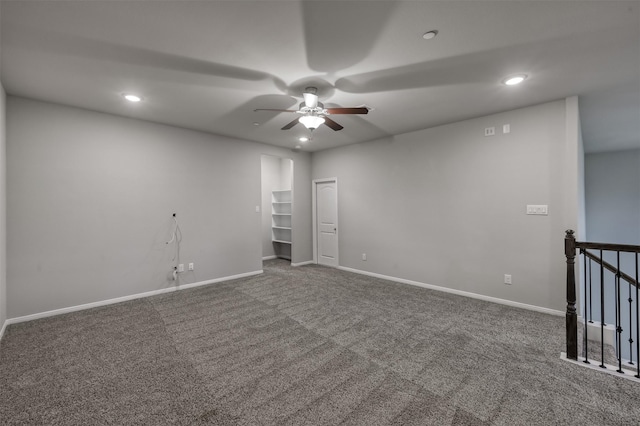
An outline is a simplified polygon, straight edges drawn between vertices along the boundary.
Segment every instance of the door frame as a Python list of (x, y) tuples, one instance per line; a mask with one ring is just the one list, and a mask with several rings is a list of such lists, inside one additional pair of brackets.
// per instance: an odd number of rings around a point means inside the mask
[[(294, 254), (294, 247), (293, 243), (294, 237), (294, 223), (293, 218), (295, 193), (294, 191), (295, 161), (292, 157), (288, 157), (270, 153), (262, 153), (260, 156), (260, 178), (261, 200), (260, 206), (261, 224), (261, 257), (262, 261), (273, 259), (280, 257), (287, 259), (293, 262)], [(273, 248), (273, 255), (265, 256), (264, 246), (267, 242), (265, 235), (268, 234), (268, 243), (272, 248), (274, 246), (273, 239), (273, 214), (272, 192), (277, 189), (282, 189), (286, 190), (287, 186), (291, 192), (291, 232), (290, 256), (283, 255), (279, 256), (275, 248)], [(282, 168), (280, 164), (277, 181), (281, 184), (275, 183), (271, 180), (272, 185), (265, 192), (264, 183), (265, 179), (264, 172), (264, 157), (268, 157), (281, 161), (286, 160), (290, 160), (290, 179), (282, 186)], [(269, 222), (267, 234), (265, 227), (265, 222)], [(268, 202), (263, 201), (266, 195)], [(269, 220), (264, 220), (267, 215)]]
[(317, 211), (317, 185), (324, 183), (333, 182), (335, 183), (336, 205), (336, 256), (338, 265), (339, 267), (339, 236), (338, 211), (338, 181), (337, 177), (331, 177), (312, 180), (312, 222), (313, 230), (312, 234), (313, 240), (313, 263), (318, 264), (318, 234)]

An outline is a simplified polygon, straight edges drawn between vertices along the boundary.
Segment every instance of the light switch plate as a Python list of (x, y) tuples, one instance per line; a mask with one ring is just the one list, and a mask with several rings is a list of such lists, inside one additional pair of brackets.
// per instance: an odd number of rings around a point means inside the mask
[(527, 205), (527, 215), (548, 215), (548, 205)]

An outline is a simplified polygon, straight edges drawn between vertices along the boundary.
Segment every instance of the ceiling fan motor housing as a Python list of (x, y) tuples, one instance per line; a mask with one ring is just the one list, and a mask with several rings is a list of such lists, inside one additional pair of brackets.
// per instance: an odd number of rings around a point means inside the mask
[(324, 107), (323, 103), (319, 102), (317, 102), (317, 106), (315, 107), (309, 107), (305, 102), (301, 102), (299, 108), (299, 112), (303, 114), (308, 113), (314, 112), (317, 114), (329, 114)]

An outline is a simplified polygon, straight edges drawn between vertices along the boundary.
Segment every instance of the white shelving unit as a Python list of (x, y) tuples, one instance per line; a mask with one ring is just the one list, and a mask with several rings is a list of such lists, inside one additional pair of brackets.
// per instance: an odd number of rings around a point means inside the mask
[(272, 241), (274, 245), (274, 251), (278, 257), (291, 260), (292, 232), (292, 190), (278, 190), (272, 192)]

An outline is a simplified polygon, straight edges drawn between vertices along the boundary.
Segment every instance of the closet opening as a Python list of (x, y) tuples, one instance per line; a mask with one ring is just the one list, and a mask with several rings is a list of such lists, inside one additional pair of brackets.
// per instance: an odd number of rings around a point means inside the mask
[(262, 261), (278, 258), (285, 259), (291, 262), (293, 241), (292, 237), (293, 211), (293, 159), (268, 155), (261, 155), (262, 208)]

